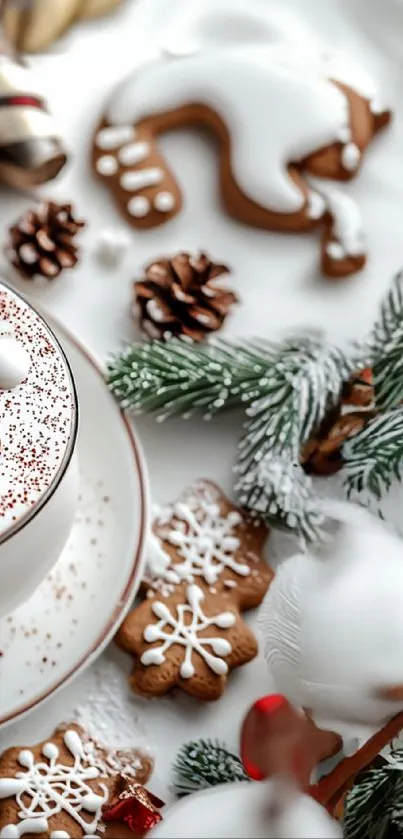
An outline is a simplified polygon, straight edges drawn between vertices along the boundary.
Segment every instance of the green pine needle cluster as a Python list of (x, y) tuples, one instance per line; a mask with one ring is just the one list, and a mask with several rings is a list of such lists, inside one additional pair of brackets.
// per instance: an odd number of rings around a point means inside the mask
[(360, 773), (354, 785), (347, 795), (345, 805), (343, 821), (343, 830), (345, 839), (390, 839), (403, 835), (403, 754), (401, 749), (392, 752), (390, 758), (385, 760), (382, 756), (378, 756), (372, 765)]
[(143, 344), (135, 344), (108, 362), (108, 382), (123, 408), (129, 408), (136, 413), (155, 413), (160, 421), (172, 415), (182, 415), (185, 419), (199, 412), (208, 420), (223, 409), (250, 403), (264, 392), (267, 384), (267, 375), (273, 364), (275, 348), (262, 342), (227, 342), (223, 340), (215, 340), (208, 344), (194, 344), (188, 340), (173, 338), (167, 343), (155, 341)]
[(376, 406), (381, 410), (387, 410), (399, 406), (403, 399), (403, 270), (396, 276), (382, 302), (379, 315), (372, 332), (369, 342), (374, 378)]
[(318, 428), (330, 409), (339, 403), (343, 387), (354, 373), (368, 366), (373, 368), (375, 388), (374, 416), (361, 432), (344, 444), (342, 453), (345, 464), (344, 478), (347, 495), (374, 495), (378, 500), (386, 493), (395, 479), (400, 480), (403, 454), (403, 271), (394, 280), (381, 305), (379, 316), (365, 344), (340, 348), (329, 344), (316, 334), (295, 336), (277, 344), (263, 340), (216, 339), (206, 344), (193, 344), (187, 340), (176, 339), (134, 345), (108, 361), (108, 383), (123, 407), (138, 412), (153, 412), (160, 421), (175, 414), (187, 418), (198, 412), (208, 420), (222, 410), (237, 406), (245, 407), (246, 420), (236, 462), (237, 490), (240, 502), (268, 522), (294, 532), (303, 544), (319, 537), (323, 521), (313, 483), (300, 466), (300, 448)]
[(395, 409), (376, 416), (358, 433), (343, 445), (343, 455), (346, 461), (344, 484), (348, 497), (356, 494), (373, 495), (378, 501), (388, 492), (393, 481), (401, 479), (401, 469), (403, 461), (403, 410)]
[[(302, 545), (321, 538), (324, 521), (324, 516), (318, 507), (311, 480), (304, 472), (298, 462), (294, 462), (287, 454), (274, 457), (273, 453), (268, 453), (262, 460), (258, 460), (254, 465), (242, 470), (238, 462), (236, 468), (238, 479), (235, 486), (240, 504), (265, 520), (267, 524), (296, 534)], [(239, 453), (242, 457), (242, 441)]]
[(228, 751), (225, 745), (217, 740), (202, 740), (192, 741), (186, 744), (180, 749), (173, 767), (174, 775), (174, 788), (177, 795), (182, 796), (216, 785), (229, 782), (250, 780), (243, 768), (242, 762), (238, 756)]

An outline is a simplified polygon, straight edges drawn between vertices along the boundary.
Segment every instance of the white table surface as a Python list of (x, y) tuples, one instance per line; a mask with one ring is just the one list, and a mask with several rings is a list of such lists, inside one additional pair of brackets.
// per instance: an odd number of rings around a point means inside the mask
[[(89, 221), (83, 238), (83, 257), (79, 267), (43, 289), (23, 287), (31, 297), (63, 321), (100, 359), (137, 334), (130, 317), (131, 284), (148, 260), (183, 249), (205, 249), (214, 257), (233, 266), (233, 283), (243, 302), (227, 325), (228, 333), (278, 336), (285, 327), (312, 324), (325, 328), (336, 339), (363, 334), (372, 321), (379, 300), (393, 273), (403, 265), (403, 52), (399, 63), (399, 44), (403, 44), (403, 1), (395, 0), (282, 0), (291, 9), (303, 9), (304, 19), (331, 41), (332, 47), (342, 46), (378, 77), (396, 115), (393, 124), (368, 150), (361, 175), (345, 189), (360, 201), (370, 244), (369, 265), (363, 273), (339, 283), (324, 280), (318, 273), (318, 242), (312, 236), (282, 236), (246, 228), (227, 218), (220, 209), (216, 178), (217, 162), (213, 147), (196, 133), (183, 132), (164, 139), (163, 146), (184, 185), (187, 206), (176, 220), (151, 232), (131, 232), (116, 213), (107, 192), (91, 175), (89, 164), (90, 138), (105, 99), (115, 82), (139, 59), (147, 46), (154, 44), (181, 5), (179, 0), (129, 0), (110, 18), (77, 27), (49, 54), (32, 59), (72, 155), (70, 164), (58, 181), (44, 189), (42, 194), (74, 203), (77, 213)], [(156, 754), (157, 764), (154, 789), (168, 796), (169, 767), (178, 747), (190, 737), (219, 736), (236, 748), (239, 721), (249, 703), (270, 689), (263, 662), (259, 659), (232, 675), (226, 697), (218, 703), (200, 705), (182, 696), (148, 702), (134, 698), (128, 711), (133, 728), (133, 743), (147, 743)], [(212, 424), (176, 420), (162, 426), (147, 418), (135, 423), (146, 453), (154, 500), (170, 500), (195, 477), (212, 477), (230, 490), (231, 470), (241, 418), (235, 415), (220, 418)], [(32, 742), (50, 733), (52, 726), (64, 719), (89, 688), (86, 674), (24, 720), (1, 733), (1, 745)], [(94, 257), (100, 233), (110, 227), (129, 230), (131, 246), (118, 270), (105, 269)], [(5, 190), (0, 196), (0, 221), (3, 231), (30, 204), (26, 198)], [(121, 675), (130, 666), (126, 657), (110, 652)]]

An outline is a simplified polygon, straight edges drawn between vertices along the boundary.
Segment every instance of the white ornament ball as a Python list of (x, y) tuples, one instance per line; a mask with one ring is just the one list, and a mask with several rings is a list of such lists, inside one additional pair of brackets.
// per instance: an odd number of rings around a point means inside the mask
[(27, 377), (29, 373), (31, 362), (30, 355), (20, 342), (19, 343), (13, 335), (0, 335), (0, 390), (6, 390), (15, 388), (23, 382)]
[(403, 650), (403, 542), (380, 521), (362, 509), (340, 504), (337, 511), (339, 526), (335, 537), (326, 545), (315, 546), (306, 553), (293, 556), (280, 565), (261, 608), (259, 621), (263, 648), (275, 691), (283, 694), (297, 707), (309, 708), (313, 719), (319, 727), (336, 732), (343, 738), (345, 749), (350, 750), (362, 744), (391, 718), (403, 710), (403, 700), (392, 701), (385, 697), (387, 691), (403, 684), (402, 664)]
[(128, 234), (121, 230), (107, 229), (100, 234), (96, 249), (97, 257), (101, 263), (109, 267), (117, 267), (123, 259), (130, 245), (130, 239)]

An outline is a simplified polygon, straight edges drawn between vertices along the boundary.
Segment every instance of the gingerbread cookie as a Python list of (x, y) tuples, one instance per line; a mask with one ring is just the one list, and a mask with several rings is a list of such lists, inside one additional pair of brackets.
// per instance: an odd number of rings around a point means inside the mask
[(118, 634), (118, 643), (138, 658), (130, 681), (134, 691), (144, 695), (156, 696), (165, 694), (177, 685), (190, 694), (200, 699), (211, 700), (219, 698), (224, 690), (228, 673), (233, 669), (252, 660), (257, 655), (258, 647), (254, 635), (241, 618), (238, 610), (229, 598), (223, 594), (211, 595), (196, 584), (182, 584), (168, 597), (147, 599), (126, 618)]
[[(310, 175), (344, 181), (357, 175), (366, 148), (378, 131), (389, 122), (390, 112), (380, 104), (373, 84), (356, 80), (356, 74), (319, 48), (317, 55), (299, 54), (284, 32), (283, 42), (271, 43), (269, 25), (258, 35), (247, 28), (248, 12), (244, 11), (246, 37), (224, 37), (211, 44), (190, 42), (188, 50), (165, 51), (139, 68), (117, 88), (95, 134), (93, 149), (93, 165), (96, 173), (110, 188), (121, 211), (131, 224), (140, 228), (154, 227), (175, 216), (181, 210), (182, 198), (178, 182), (159, 152), (158, 137), (163, 132), (193, 124), (209, 128), (220, 142), (221, 195), (228, 212), (244, 223), (274, 231), (302, 232), (318, 228), (323, 229), (322, 268), (332, 277), (344, 276), (362, 268), (367, 257), (359, 211), (351, 199), (346, 199), (337, 191), (324, 190), (310, 184)], [(227, 31), (231, 31), (231, 11), (221, 12), (219, 1), (209, 15), (220, 17), (220, 32), (225, 32), (222, 17), (227, 18)]]
[(0, 758), (0, 839), (17, 839), (24, 836), (42, 836), (46, 839), (75, 839), (81, 837), (93, 839), (102, 835), (107, 839), (120, 839), (125, 835), (116, 824), (106, 832), (102, 819), (103, 808), (114, 798), (117, 781), (123, 778), (135, 778), (138, 783), (144, 783), (151, 773), (152, 761), (146, 756), (133, 750), (111, 753), (87, 736), (86, 732), (79, 726), (74, 724), (57, 729), (51, 739), (29, 748), (10, 747)]
[(159, 511), (154, 522), (144, 581), (146, 600), (127, 617), (117, 635), (117, 643), (137, 658), (130, 682), (135, 691), (147, 695), (162, 695), (177, 685), (190, 694), (206, 700), (218, 698), (223, 692), (228, 674), (234, 668), (251, 660), (257, 654), (257, 642), (241, 617), (240, 611), (260, 605), (274, 574), (262, 556), (269, 529), (234, 506), (214, 483), (200, 480), (187, 490), (177, 502)]
[(269, 531), (266, 525), (246, 513), (230, 502), (217, 485), (210, 481), (200, 480), (187, 489), (176, 502), (158, 511), (153, 524), (154, 539), (148, 552), (144, 583), (151, 595), (155, 590), (166, 596), (173, 592), (176, 585), (184, 582), (202, 584), (211, 594), (230, 593), (232, 601), (243, 611), (260, 605), (274, 574), (263, 556), (263, 551)]

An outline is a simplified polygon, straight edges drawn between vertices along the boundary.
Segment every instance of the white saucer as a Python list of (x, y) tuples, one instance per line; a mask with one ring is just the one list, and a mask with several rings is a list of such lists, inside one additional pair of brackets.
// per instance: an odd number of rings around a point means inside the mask
[(0, 622), (0, 727), (13, 722), (37, 706), (92, 662), (107, 644), (128, 608), (138, 588), (141, 577), (143, 549), (148, 518), (148, 483), (139, 443), (104, 384), (100, 370), (79, 344), (59, 326), (50, 322), (65, 349), (75, 375), (80, 405), (80, 427), (78, 445), (81, 476), (81, 494), (79, 509), (70, 539), (56, 567), (27, 603)]

